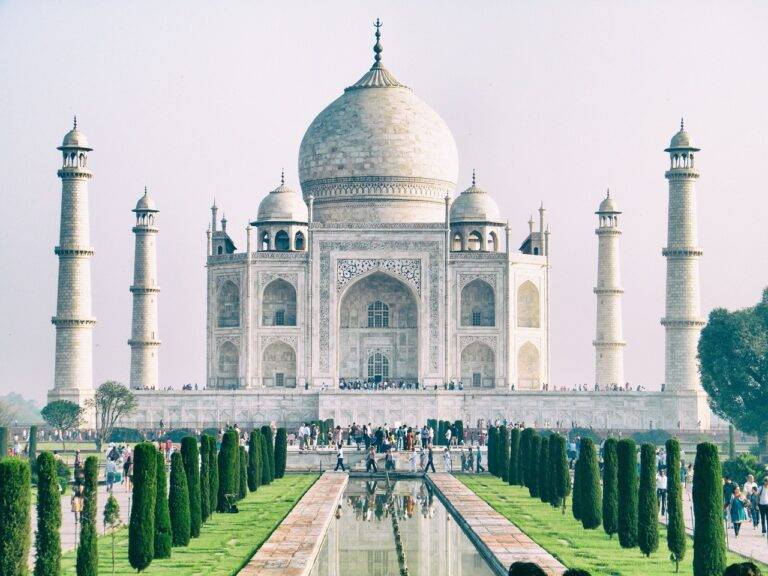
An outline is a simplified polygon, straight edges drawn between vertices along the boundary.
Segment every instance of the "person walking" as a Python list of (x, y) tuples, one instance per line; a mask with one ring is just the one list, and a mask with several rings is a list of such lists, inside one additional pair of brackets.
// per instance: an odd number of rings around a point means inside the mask
[(730, 501), (730, 516), (733, 526), (736, 538), (738, 538), (742, 521), (747, 521), (746, 506), (746, 500), (738, 487), (734, 487)]
[(752, 520), (753, 528), (756, 530), (760, 522), (759, 503), (758, 489), (757, 485), (754, 485), (751, 492), (748, 494), (749, 512)]
[(123, 481), (126, 488), (126, 491), (130, 492), (132, 490), (131, 481), (132, 474), (133, 470), (133, 464), (132, 453), (129, 447), (124, 452), (123, 473)]
[(107, 492), (111, 494), (114, 484), (117, 471), (116, 461), (114, 460), (108, 459), (105, 466), (106, 476)]
[(476, 453), (475, 457), (476, 463), (476, 473), (480, 473), (486, 471), (482, 464), (482, 453), (480, 449), (480, 448), (479, 444), (476, 448)]
[(467, 456), (464, 450), (461, 450), (460, 454), (461, 466), (461, 470), (462, 472), (466, 472), (467, 468)]
[(444, 472), (452, 472), (452, 460), (450, 450), (448, 446), (446, 446), (443, 452), (444, 468)]
[(763, 479), (763, 483), (758, 490), (758, 507), (760, 516), (761, 528), (762, 534), (764, 534), (765, 536), (768, 525), (768, 475)]
[(366, 459), (366, 472), (371, 472), (375, 473), (378, 472), (375, 459), (376, 455), (375, 447), (372, 444), (369, 448)]
[(666, 516), (667, 488), (668, 477), (666, 475), (664, 468), (660, 468), (656, 476), (656, 482), (657, 496), (659, 504), (659, 511), (662, 516)]
[(347, 472), (344, 463), (344, 457), (343, 446), (339, 442), (337, 452), (337, 462), (334, 471), (338, 471), (339, 468), (341, 468), (342, 472)]
[(428, 447), (427, 452), (427, 463), (425, 469), (425, 474), (431, 468), (432, 472), (435, 473), (436, 471), (434, 466), (433, 457), (433, 449), (431, 443)]

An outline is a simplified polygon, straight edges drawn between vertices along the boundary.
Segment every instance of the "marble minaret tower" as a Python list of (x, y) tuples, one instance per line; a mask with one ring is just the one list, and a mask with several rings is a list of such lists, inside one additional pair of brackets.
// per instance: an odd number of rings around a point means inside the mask
[(62, 144), (58, 149), (62, 152), (63, 162), (57, 173), (62, 182), (62, 191), (59, 245), (54, 249), (59, 261), (57, 309), (52, 321), (56, 329), (55, 374), (53, 390), (49, 391), (49, 401), (68, 400), (81, 404), (93, 396), (92, 343), (92, 333), (96, 320), (92, 315), (91, 298), (91, 279), (90, 260), (94, 250), (90, 247), (88, 184), (92, 174), (88, 167), (88, 154), (91, 150), (84, 134), (77, 129), (77, 121), (75, 117), (73, 129), (66, 134)]
[(598, 228), (594, 231), (598, 237), (598, 268), (597, 285), (594, 290), (597, 299), (596, 320), (596, 338), (593, 343), (596, 349), (595, 382), (602, 387), (620, 386), (624, 384), (623, 338), (621, 302), (623, 293), (621, 286), (619, 241), (621, 233), (617, 219), (621, 213), (608, 190), (606, 198), (600, 204), (597, 212), (598, 218)]
[(134, 210), (136, 221), (133, 231), (135, 238), (134, 280), (130, 290), (133, 295), (133, 306), (131, 339), (127, 342), (131, 348), (130, 387), (133, 389), (156, 388), (158, 384), (158, 355), (160, 343), (158, 335), (158, 305), (157, 301), (160, 289), (157, 283), (157, 264), (156, 241), (158, 230), (156, 223), (158, 211), (154, 202), (149, 196), (145, 187), (144, 194), (139, 200)]
[(665, 385), (668, 392), (701, 391), (697, 357), (697, 349), (700, 333), (705, 323), (701, 317), (700, 308), (700, 293), (699, 262), (702, 252), (698, 245), (696, 196), (694, 184), (700, 175), (694, 166), (694, 154), (700, 149), (694, 148), (681, 120), (681, 130), (674, 135), (669, 146), (665, 151), (669, 153), (671, 164), (665, 175), (669, 183), (668, 228), (668, 241), (663, 253), (667, 261), (666, 286), (666, 312), (661, 322), (665, 329)]

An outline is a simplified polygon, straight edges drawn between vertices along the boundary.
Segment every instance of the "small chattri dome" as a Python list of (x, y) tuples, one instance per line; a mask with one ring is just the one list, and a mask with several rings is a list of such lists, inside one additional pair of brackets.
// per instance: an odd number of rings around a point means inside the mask
[(619, 214), (621, 213), (615, 201), (610, 195), (610, 190), (608, 190), (606, 197), (600, 204), (597, 213), (612, 213)]
[(301, 194), (285, 185), (284, 176), (282, 176), (280, 185), (269, 193), (261, 202), (259, 206), (257, 221), (251, 224), (257, 225), (267, 222), (287, 222), (308, 223), (308, 208), (301, 195)]
[(699, 149), (692, 146), (690, 137), (685, 128), (683, 119), (681, 118), (680, 129), (672, 138), (668, 149), (664, 150), (668, 152), (675, 150), (687, 150), (698, 151)]
[(154, 201), (148, 194), (148, 190), (146, 186), (145, 186), (143, 195), (138, 201), (134, 210), (136, 212), (159, 212)]
[(473, 170), (473, 178), (472, 185), (461, 193), (457, 199), (452, 203), (450, 211), (450, 220), (453, 223), (466, 222), (490, 222), (499, 223), (501, 220), (499, 209), (494, 199), (486, 192), (476, 185), (475, 174)]
[(59, 149), (74, 148), (83, 149), (88, 151), (93, 150), (88, 146), (88, 142), (86, 136), (82, 132), (77, 129), (77, 119), (75, 115), (73, 127), (65, 136)]

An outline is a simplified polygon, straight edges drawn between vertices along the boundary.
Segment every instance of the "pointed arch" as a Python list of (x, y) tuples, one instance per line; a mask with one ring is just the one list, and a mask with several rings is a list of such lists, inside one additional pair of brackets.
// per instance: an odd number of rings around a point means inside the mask
[(452, 251), (461, 251), (463, 247), (463, 239), (461, 233), (457, 232), (453, 234), (452, 243)]
[(485, 326), (487, 327), (495, 325), (495, 295), (494, 290), (489, 283), (479, 278), (478, 277), (465, 285), (461, 292), (461, 326)]
[(529, 280), (521, 284), (517, 292), (517, 327), (540, 328), (540, 300), (539, 291), (534, 283)]
[(538, 348), (529, 341), (523, 344), (518, 351), (517, 358), (518, 389), (539, 389), (541, 386), (540, 369), (540, 356)]
[(276, 341), (264, 348), (262, 355), (262, 378), (264, 386), (268, 387), (287, 388), (296, 388), (296, 354), (294, 349), (288, 344), (282, 341)]
[(461, 379), (465, 388), (479, 388), (481, 387), (490, 388), (494, 387), (495, 381), (495, 356), (494, 352), (487, 344), (477, 341), (469, 344), (461, 351)]
[(471, 251), (478, 251), (482, 249), (482, 236), (479, 231), (474, 231), (469, 234), (467, 244), (467, 249)]
[(279, 230), (275, 235), (275, 250), (282, 251), (288, 251), (290, 248), (290, 239), (288, 233), (283, 230)]
[(305, 251), (305, 237), (302, 231), (297, 231), (295, 235), (295, 242), (294, 246), (296, 251)]
[(235, 388), (239, 387), (239, 363), (240, 357), (238, 348), (231, 341), (226, 341), (219, 348), (217, 372), (217, 388)]
[(240, 326), (240, 296), (238, 286), (233, 282), (229, 280), (221, 285), (218, 292), (218, 327), (236, 327)]
[(281, 278), (277, 278), (269, 283), (264, 290), (262, 298), (262, 326), (296, 326), (297, 297), (295, 288), (292, 284)]

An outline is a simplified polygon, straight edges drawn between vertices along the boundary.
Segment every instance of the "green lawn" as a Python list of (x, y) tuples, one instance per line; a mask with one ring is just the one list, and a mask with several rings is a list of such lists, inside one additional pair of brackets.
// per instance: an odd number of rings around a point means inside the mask
[[(261, 487), (238, 504), (239, 514), (214, 514), (203, 527), (199, 538), (191, 540), (188, 547), (173, 549), (171, 558), (156, 560), (142, 573), (151, 576), (226, 576), (236, 574), (270, 535), (317, 478), (317, 474), (289, 474), (267, 486)], [(124, 528), (116, 533), (116, 565), (115, 574), (134, 576), (137, 572), (130, 567), (127, 557), (128, 531)], [(100, 574), (111, 575), (111, 536), (103, 536), (99, 540)], [(62, 576), (75, 576), (75, 550), (64, 555), (62, 563)]]
[[(535, 541), (568, 567), (587, 569), (594, 576), (651, 576), (676, 574), (674, 563), (670, 561), (666, 543), (666, 529), (660, 524), (659, 550), (648, 558), (644, 557), (638, 548), (626, 550), (620, 547), (617, 536), (610, 540), (601, 528), (586, 531), (573, 517), (569, 508), (563, 516), (562, 511), (529, 496), (527, 489), (509, 485), (497, 478), (485, 475), (457, 475), (460, 480)], [(692, 576), (692, 541), (689, 537), (684, 561), (680, 565), (680, 576)], [(729, 563), (745, 561), (741, 556), (729, 554)], [(761, 564), (764, 574), (768, 567)]]

